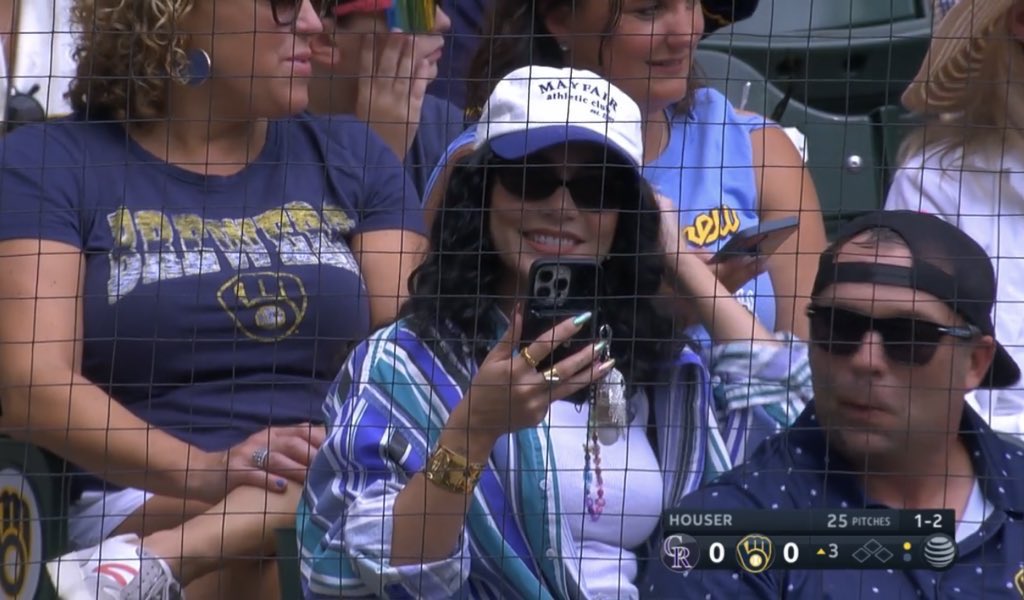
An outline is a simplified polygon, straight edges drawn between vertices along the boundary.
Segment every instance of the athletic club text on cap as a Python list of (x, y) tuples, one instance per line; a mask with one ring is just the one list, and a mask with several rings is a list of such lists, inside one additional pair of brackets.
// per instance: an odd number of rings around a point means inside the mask
[(545, 96), (545, 100), (569, 100), (584, 103), (590, 106), (593, 114), (608, 120), (614, 120), (614, 114), (617, 109), (617, 101), (610, 96), (607, 81), (602, 85), (597, 85), (581, 81), (559, 79), (538, 84), (538, 91)]

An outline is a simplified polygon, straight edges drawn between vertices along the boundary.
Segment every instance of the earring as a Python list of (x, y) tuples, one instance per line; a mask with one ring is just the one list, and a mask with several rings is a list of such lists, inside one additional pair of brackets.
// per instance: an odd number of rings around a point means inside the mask
[(562, 53), (566, 53), (569, 51), (569, 47), (567, 43), (563, 42), (559, 42), (559, 49), (560, 49)]
[(204, 49), (194, 48), (187, 51), (186, 55), (187, 59), (187, 64), (181, 71), (176, 79), (181, 83), (193, 87), (199, 87), (210, 78), (212, 67), (211, 59), (209, 55)]

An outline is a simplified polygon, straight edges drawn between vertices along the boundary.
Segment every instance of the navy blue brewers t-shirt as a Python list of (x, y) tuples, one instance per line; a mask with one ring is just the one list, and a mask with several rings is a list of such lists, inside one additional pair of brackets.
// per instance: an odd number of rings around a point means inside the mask
[(141, 418), (204, 450), (226, 449), (267, 426), (322, 420), (321, 404), (349, 346), (370, 333), (369, 304), (359, 267), (348, 245), (353, 236), (376, 230), (408, 229), (423, 233), (419, 200), (400, 163), (377, 136), (356, 119), (301, 117), (271, 123), (265, 147), (253, 163), (232, 176), (204, 176), (163, 163), (133, 142), (120, 124), (62, 120), (21, 128), (0, 141), (0, 240), (24, 238), (59, 241), (82, 249), (86, 256), (83, 374)]

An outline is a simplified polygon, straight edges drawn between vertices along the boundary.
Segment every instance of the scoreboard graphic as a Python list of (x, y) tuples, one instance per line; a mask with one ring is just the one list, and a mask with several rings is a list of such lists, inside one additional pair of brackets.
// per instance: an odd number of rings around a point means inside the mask
[(879, 509), (845, 510), (667, 510), (662, 518), (665, 533), (661, 549), (661, 558), (666, 567), (675, 572), (684, 572), (694, 569), (742, 570), (754, 574), (770, 570), (877, 569), (942, 571), (951, 568), (957, 557), (954, 510), (889, 510)]

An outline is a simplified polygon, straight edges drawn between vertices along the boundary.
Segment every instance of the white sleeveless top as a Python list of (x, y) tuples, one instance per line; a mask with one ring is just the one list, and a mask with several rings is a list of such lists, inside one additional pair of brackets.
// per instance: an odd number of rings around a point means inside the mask
[[(559, 401), (552, 404), (549, 415), (550, 435), (558, 471), (559, 502), (581, 558), (581, 579), (590, 597), (596, 600), (604, 598), (626, 599), (640, 597), (635, 582), (638, 570), (635, 549), (643, 545), (656, 529), (663, 506), (663, 479), (655, 453), (646, 434), (649, 406), (647, 395), (641, 392), (629, 399), (632, 421), (615, 444), (600, 447), (605, 507), (599, 519), (594, 522), (586, 511), (584, 493), (584, 446), (589, 409), (585, 404), (580, 411), (572, 402)], [(596, 475), (592, 493), (596, 498)]]

